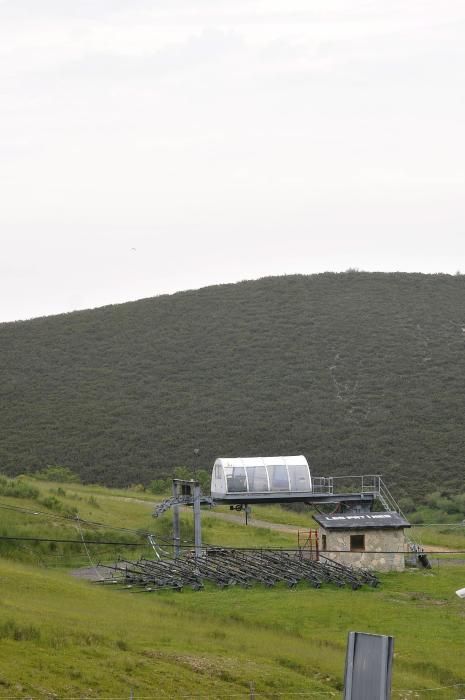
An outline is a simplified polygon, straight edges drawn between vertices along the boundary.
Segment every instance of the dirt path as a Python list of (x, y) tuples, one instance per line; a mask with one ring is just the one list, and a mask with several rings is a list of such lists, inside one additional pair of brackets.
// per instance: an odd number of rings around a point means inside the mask
[[(262, 528), (286, 533), (297, 534), (298, 531), (303, 529), (296, 526), (267, 522), (269, 521), (257, 519), (253, 517), (249, 517), (248, 522), (248, 526)], [(245, 525), (245, 514), (240, 515), (204, 510), (202, 512), (202, 516), (213, 517), (229, 522), (241, 525)]]
[(453, 548), (442, 546), (426, 544), (422, 545), (426, 552), (436, 553), (435, 552), (447, 553), (457, 551)]
[(119, 496), (110, 494), (97, 494), (97, 498), (100, 498), (110, 500), (128, 502), (140, 504), (145, 505), (152, 508), (156, 505), (157, 501), (148, 499), (142, 499), (134, 497), (124, 496)]
[(93, 567), (83, 567), (70, 571), (71, 575), (76, 578), (81, 579), (92, 581), (97, 581), (102, 580), (111, 576), (110, 570), (103, 566), (98, 566)]

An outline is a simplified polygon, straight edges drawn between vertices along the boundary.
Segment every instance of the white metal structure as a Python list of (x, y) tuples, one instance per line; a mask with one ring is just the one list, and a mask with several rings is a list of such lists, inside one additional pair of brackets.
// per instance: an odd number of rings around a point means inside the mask
[(211, 496), (215, 499), (221, 499), (236, 495), (241, 496), (274, 494), (279, 495), (309, 493), (313, 490), (309, 466), (304, 455), (297, 456), (258, 457), (246, 458), (218, 458), (215, 462), (212, 472), (211, 489)]

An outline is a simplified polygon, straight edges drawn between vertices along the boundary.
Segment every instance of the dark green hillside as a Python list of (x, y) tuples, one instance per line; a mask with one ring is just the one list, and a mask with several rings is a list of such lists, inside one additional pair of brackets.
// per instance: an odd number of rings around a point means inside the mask
[(209, 468), (215, 456), (304, 453), (312, 463), (313, 474), (382, 473), (398, 495), (419, 485), (423, 491), (446, 488), (463, 490), (465, 443), (465, 276), (351, 273), (271, 278), (209, 288), (88, 311), (0, 325), (1, 370), (0, 399), (0, 470), (15, 474), (54, 464), (67, 465), (78, 471), (84, 480), (116, 485), (148, 481), (178, 465), (191, 464), (193, 447), (201, 447), (203, 465)]

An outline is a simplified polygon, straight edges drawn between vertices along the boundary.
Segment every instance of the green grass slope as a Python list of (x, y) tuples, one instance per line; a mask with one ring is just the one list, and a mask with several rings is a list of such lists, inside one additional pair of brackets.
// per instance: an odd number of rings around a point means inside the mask
[[(132, 688), (135, 697), (217, 697), (230, 696), (247, 697), (251, 682), (262, 698), (276, 698), (306, 693), (311, 697), (340, 697), (347, 632), (352, 630), (395, 635), (394, 697), (457, 698), (463, 692), (465, 681), (462, 652), (465, 638), (463, 603), (452, 592), (464, 582), (460, 567), (444, 567), (429, 574), (417, 570), (383, 576), (381, 589), (342, 590), (330, 586), (317, 590), (301, 585), (293, 590), (279, 586), (272, 590), (257, 586), (250, 590), (210, 588), (202, 592), (135, 593), (72, 579), (67, 573), (0, 560), (2, 595), (0, 602), (0, 697), (128, 697)], [(429, 689), (442, 686), (457, 686), (434, 694)]]
[[(172, 534), (172, 512), (168, 511), (161, 517), (153, 519), (154, 497), (133, 489), (117, 490), (87, 485), (46, 482), (21, 477), (9, 480), (0, 475), (0, 557), (48, 568), (66, 568), (92, 565), (98, 563), (114, 563), (118, 558), (134, 560), (140, 557), (154, 557), (153, 549), (146, 535), (150, 532), (166, 551), (171, 552)], [(297, 547), (297, 536), (295, 532), (270, 531), (267, 527), (245, 527), (243, 521), (231, 522), (220, 518), (224, 510), (206, 512), (202, 520), (203, 542), (207, 544), (244, 547)], [(310, 514), (305, 517), (276, 507), (263, 510), (266, 516), (271, 515), (275, 522), (292, 525), (298, 519), (303, 529), (313, 526)], [(181, 514), (181, 535), (184, 546), (190, 547), (194, 541), (192, 508), (183, 508)], [(88, 543), (84, 548), (82, 538)]]
[[(395, 635), (393, 698), (439, 698), (447, 700), (462, 696), (465, 685), (462, 649), (465, 643), (464, 606), (453, 591), (463, 586), (463, 567), (445, 562), (429, 571), (414, 570), (381, 576), (381, 587), (352, 591), (325, 585), (318, 591), (302, 583), (293, 590), (280, 585), (272, 589), (257, 585), (246, 591), (238, 587), (219, 589), (209, 584), (201, 593), (186, 588), (181, 592), (142, 593), (94, 584), (71, 576), (70, 568), (90, 565), (82, 544), (60, 544), (49, 550), (47, 543), (29, 544), (0, 541), (0, 698), (126, 698), (133, 694), (134, 698), (225, 697), (249, 698), (252, 683), (258, 697), (273, 700), (285, 697), (341, 697), (347, 632), (352, 630)], [(171, 515), (153, 520), (151, 499), (135, 490), (111, 490), (101, 487), (42, 482), (22, 478), (11, 483), (0, 497), (0, 529), (1, 535), (80, 539), (76, 518), (102, 522), (105, 528), (81, 526), (85, 539), (116, 537), (143, 544), (138, 548), (88, 546), (92, 559), (109, 561), (117, 554), (130, 558), (150, 554), (141, 533), (149, 530), (161, 538), (170, 535)], [(295, 544), (295, 536), (223, 522), (214, 512), (204, 519), (204, 538), (217, 544), (270, 546)], [(424, 528), (431, 543), (464, 548), (462, 530)], [(260, 510), (261, 517), (270, 517), (274, 523), (301, 524), (304, 516), (269, 506)], [(183, 513), (182, 536), (191, 537), (192, 512)], [(128, 528), (117, 533), (112, 527)]]
[(0, 387), (0, 469), (16, 475), (50, 464), (67, 464), (85, 480), (117, 486), (150, 481), (159, 474), (168, 475), (176, 465), (191, 465), (193, 447), (201, 447), (201, 464), (209, 468), (216, 456), (303, 453), (309, 458), (314, 474), (382, 473), (396, 493), (463, 489), (465, 436), (462, 425), (465, 412), (465, 276), (364, 273), (352, 273), (272, 278), (208, 288), (82, 312), (0, 325), (1, 380)]

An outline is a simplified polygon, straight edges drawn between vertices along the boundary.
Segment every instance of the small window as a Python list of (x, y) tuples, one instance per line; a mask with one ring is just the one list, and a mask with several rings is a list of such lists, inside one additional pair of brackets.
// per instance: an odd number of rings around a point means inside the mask
[(249, 488), (249, 492), (269, 492), (266, 466), (247, 466), (246, 469), (248, 480)]
[(268, 465), (268, 472), (270, 481), (271, 491), (289, 491), (289, 484), (288, 473), (286, 465), (274, 465)]
[(365, 535), (351, 535), (350, 538), (350, 550), (353, 551), (364, 551), (365, 549)]
[(225, 468), (225, 472), (227, 483), (227, 492), (230, 493), (247, 492), (247, 485), (245, 469), (242, 466), (234, 467), (229, 466)]
[(323, 534), (322, 537), (322, 550), (325, 551), (326, 551), (327, 547), (327, 538), (326, 534)]

